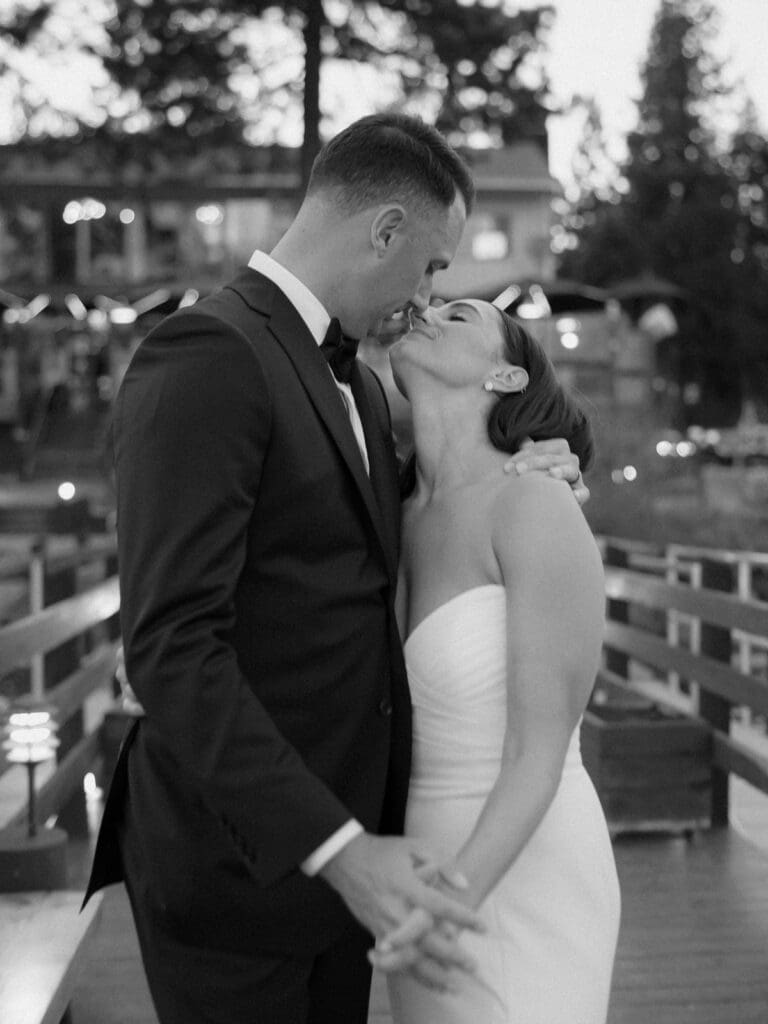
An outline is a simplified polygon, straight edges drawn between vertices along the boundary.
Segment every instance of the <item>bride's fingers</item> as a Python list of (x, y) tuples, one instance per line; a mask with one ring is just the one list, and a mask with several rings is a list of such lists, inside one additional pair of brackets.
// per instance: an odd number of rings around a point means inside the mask
[(422, 908), (418, 907), (411, 911), (403, 922), (396, 928), (387, 933), (382, 939), (378, 941), (376, 947), (379, 952), (389, 953), (391, 950), (417, 943), (434, 925), (434, 920), (430, 914)]
[(418, 960), (421, 954), (417, 946), (411, 945), (402, 947), (386, 952), (376, 947), (368, 951), (367, 958), (374, 968), (385, 973), (392, 973), (407, 970)]
[(523, 453), (519, 452), (506, 461), (503, 468), (506, 473), (515, 472), (519, 475), (532, 471), (549, 471), (552, 476), (556, 469), (558, 477), (574, 483), (580, 474), (578, 457), (574, 454), (546, 453), (529, 449)]
[(462, 891), (469, 889), (469, 883), (466, 877), (459, 869), (452, 865), (442, 865), (438, 870), (439, 877), (446, 885), (455, 890)]
[(441, 919), (454, 924), (461, 928), (466, 928), (479, 933), (485, 932), (486, 926), (478, 914), (470, 908), (459, 902), (457, 898), (447, 894), (439, 888), (435, 888), (422, 884), (419, 891), (414, 891), (410, 898), (415, 907), (425, 910), (434, 918)]
[(450, 888), (456, 891), (466, 891), (469, 887), (469, 882), (465, 875), (455, 866), (445, 864), (437, 866), (430, 863), (422, 865), (415, 869), (415, 874), (424, 882), (434, 885), (442, 882)]
[(423, 937), (419, 944), (418, 948), (425, 957), (447, 969), (456, 969), (462, 972), (474, 974), (478, 967), (476, 959), (462, 948), (455, 936), (451, 938), (445, 935), (438, 929), (434, 929)]
[(572, 488), (572, 493), (580, 506), (584, 506), (589, 501), (590, 495), (590, 491), (581, 477)]
[(411, 966), (408, 973), (421, 984), (430, 989), (441, 992), (457, 992), (459, 988), (457, 974), (453, 971), (445, 969), (439, 964), (426, 957), (422, 957)]

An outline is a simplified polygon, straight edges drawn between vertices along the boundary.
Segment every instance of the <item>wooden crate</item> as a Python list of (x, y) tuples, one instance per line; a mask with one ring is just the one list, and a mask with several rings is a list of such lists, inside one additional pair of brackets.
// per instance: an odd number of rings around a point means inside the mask
[(637, 701), (617, 704), (590, 705), (584, 716), (581, 731), (582, 757), (600, 798), (612, 833), (635, 831), (683, 831), (710, 825), (711, 806), (711, 734), (704, 723), (675, 713), (650, 702)]

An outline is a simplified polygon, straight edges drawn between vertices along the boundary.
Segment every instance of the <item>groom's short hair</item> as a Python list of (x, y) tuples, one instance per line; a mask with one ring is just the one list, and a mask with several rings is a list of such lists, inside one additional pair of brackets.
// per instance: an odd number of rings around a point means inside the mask
[(335, 203), (346, 213), (353, 213), (385, 201), (416, 202), (449, 207), (460, 193), (469, 213), (474, 197), (474, 187), (470, 171), (439, 131), (419, 118), (397, 113), (383, 113), (360, 118), (328, 142), (315, 159), (307, 188), (308, 197), (322, 191), (332, 192)]

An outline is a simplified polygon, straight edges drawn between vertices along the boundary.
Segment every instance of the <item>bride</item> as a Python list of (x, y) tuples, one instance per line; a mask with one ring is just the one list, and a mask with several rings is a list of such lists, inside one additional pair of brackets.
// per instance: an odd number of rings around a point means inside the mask
[(450, 987), (427, 988), (404, 971), (391, 969), (409, 930), (402, 927), (370, 955), (388, 975), (395, 1024), (605, 1024), (619, 917), (619, 890), (609, 837), (600, 804), (579, 757), (579, 723), (598, 667), (603, 625), (604, 593), (601, 562), (594, 540), (568, 485), (538, 472), (513, 478), (499, 470), (523, 438), (565, 437), (585, 468), (593, 454), (589, 423), (557, 382), (552, 367), (536, 342), (513, 320), (488, 303), (471, 300), (430, 309), (390, 351), (394, 378), (412, 406), (416, 452), (414, 488), (404, 507), (400, 614), (414, 713), (414, 749), (406, 832), (429, 842), (468, 883), (460, 898), (480, 910), (487, 931), (460, 938), (476, 961), (476, 971)]

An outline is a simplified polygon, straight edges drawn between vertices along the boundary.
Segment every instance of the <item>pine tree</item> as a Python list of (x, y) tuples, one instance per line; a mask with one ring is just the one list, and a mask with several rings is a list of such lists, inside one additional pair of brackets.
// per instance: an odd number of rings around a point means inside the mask
[(739, 340), (739, 350), (745, 371), (743, 375), (744, 390), (764, 418), (768, 418), (768, 336), (765, 331), (768, 320), (768, 139), (760, 127), (753, 106), (748, 103), (742, 117), (742, 123), (733, 140), (729, 156), (729, 167), (736, 185), (736, 208), (738, 220), (731, 260), (735, 268), (733, 274), (739, 298), (733, 313)]
[(617, 209), (628, 186), (626, 179), (619, 178), (615, 165), (609, 155), (599, 107), (592, 98), (576, 98), (573, 108), (582, 110), (584, 117), (582, 136), (572, 160), (575, 193), (565, 205), (561, 224), (554, 230), (553, 247), (560, 257), (559, 270), (561, 276), (599, 286), (636, 276), (642, 271), (644, 257), (638, 233), (632, 229), (628, 219)]
[(639, 102), (637, 128), (627, 137), (629, 156), (619, 171), (623, 190), (597, 206), (576, 231), (579, 245), (563, 259), (563, 272), (591, 283), (605, 285), (643, 272), (673, 282), (691, 297), (681, 316), (677, 341), (680, 385), (696, 384), (702, 397), (701, 405), (692, 403), (685, 412), (688, 422), (734, 420), (738, 414), (741, 387), (739, 363), (744, 354), (737, 310), (743, 298), (741, 276), (735, 261), (740, 224), (736, 187), (728, 155), (719, 150), (713, 127), (718, 104), (725, 93), (720, 65), (711, 56), (710, 39), (716, 28), (716, 14), (707, 0), (662, 0), (653, 28), (648, 54), (641, 75), (643, 93)]

